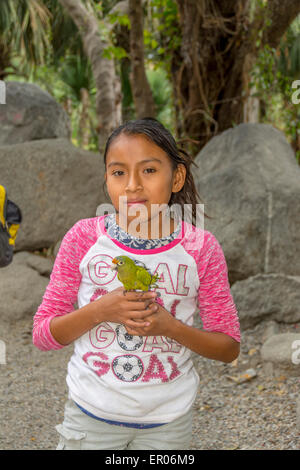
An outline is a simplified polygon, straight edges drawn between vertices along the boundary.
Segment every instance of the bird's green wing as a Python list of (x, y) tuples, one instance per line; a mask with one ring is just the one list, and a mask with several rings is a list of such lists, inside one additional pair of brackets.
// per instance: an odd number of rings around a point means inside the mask
[(118, 278), (122, 283), (126, 290), (133, 290), (137, 288), (136, 285), (136, 267), (132, 260), (125, 256), (121, 258), (123, 262), (124, 260), (124, 264), (118, 268)]
[(145, 287), (148, 287), (150, 285), (152, 276), (151, 275), (145, 268), (141, 267), (137, 267), (136, 274), (137, 281), (141, 282)]

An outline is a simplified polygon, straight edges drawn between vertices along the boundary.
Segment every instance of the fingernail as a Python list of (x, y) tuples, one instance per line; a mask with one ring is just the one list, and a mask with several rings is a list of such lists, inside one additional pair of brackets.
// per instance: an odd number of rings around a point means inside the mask
[(148, 322), (144, 324), (146, 325), (144, 326), (150, 326), (150, 323)]

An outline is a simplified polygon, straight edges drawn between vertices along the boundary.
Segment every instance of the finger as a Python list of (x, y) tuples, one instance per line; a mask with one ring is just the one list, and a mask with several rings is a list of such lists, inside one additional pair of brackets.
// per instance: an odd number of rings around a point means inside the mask
[(137, 301), (150, 299), (154, 299), (157, 297), (157, 293), (153, 291), (148, 291), (138, 292), (134, 291), (128, 292), (127, 290), (126, 294), (126, 298), (131, 301)]
[(128, 326), (126, 329), (126, 330), (129, 335), (135, 336), (139, 336), (138, 332), (129, 328)]
[(128, 319), (126, 322), (125, 326), (127, 329), (127, 326), (132, 329), (138, 332), (138, 331), (142, 331), (140, 329), (142, 328), (150, 325), (150, 322), (146, 321), (142, 322), (136, 322), (132, 319)]
[(130, 327), (127, 325), (125, 325), (125, 326), (127, 333), (128, 333), (133, 336), (142, 336), (140, 335), (144, 334), (144, 330), (140, 327)]
[(138, 319), (142, 319), (146, 317), (147, 316), (149, 316), (154, 313), (158, 310), (158, 308), (157, 304), (151, 304), (147, 309), (141, 310), (134, 310), (132, 311), (128, 314), (130, 318)]
[(131, 301), (130, 304), (130, 309), (133, 310), (137, 311), (141, 311), (141, 309), (145, 310), (150, 308), (151, 305), (156, 303), (155, 302), (154, 299), (148, 299), (150, 300), (142, 301), (144, 300), (138, 301)]

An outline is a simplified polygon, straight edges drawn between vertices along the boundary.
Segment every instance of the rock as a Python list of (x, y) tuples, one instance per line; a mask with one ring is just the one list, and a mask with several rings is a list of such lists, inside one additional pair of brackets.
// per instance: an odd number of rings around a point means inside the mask
[(236, 282), (231, 288), (231, 292), (235, 302), (238, 312), (240, 323), (242, 329), (251, 328), (258, 324), (262, 320), (267, 319), (287, 323), (297, 323), (300, 319), (300, 276), (290, 276), (279, 273), (275, 274), (260, 274), (250, 277), (245, 280)]
[(261, 349), (261, 358), (263, 362), (263, 369), (266, 374), (277, 377), (281, 375), (296, 377), (300, 376), (300, 334), (290, 333), (282, 333), (270, 337), (263, 345)]
[(297, 399), (296, 408), (296, 423), (297, 429), (300, 433), (300, 398)]
[(54, 261), (39, 255), (36, 255), (29, 252), (19, 252), (14, 255), (14, 264), (21, 264), (29, 267), (33, 269), (38, 272), (42, 276), (44, 276), (49, 278), (53, 267)]
[(19, 320), (28, 316), (33, 316), (41, 302), (47, 286), (49, 282), (49, 278), (39, 274), (37, 266), (44, 271), (41, 265), (40, 260), (36, 260), (36, 268), (29, 267), (28, 263), (35, 263), (32, 257), (37, 255), (26, 256), (22, 256), (14, 258), (10, 265), (0, 270), (0, 316), (1, 320), (11, 322)]
[(60, 138), (70, 138), (70, 123), (68, 115), (65, 111), (55, 100), (50, 94), (34, 84), (15, 82), (6, 82), (6, 106), (0, 106), (0, 145), (10, 145), (39, 139)]
[[(78, 220), (96, 216), (97, 207), (103, 202), (107, 201), (102, 189), (105, 169), (104, 164), (100, 155), (74, 147), (67, 139), (48, 139), (7, 146), (0, 147), (0, 168), (1, 182), (7, 189), (8, 197), (16, 203), (22, 211), (23, 219), (16, 240), (16, 251), (33, 251), (38, 249), (55, 245)], [(17, 173), (11, 170), (18, 169)]]
[(54, 247), (53, 254), (54, 257), (56, 258), (57, 255), (60, 248), (60, 247), (62, 240), (63, 239), (59, 240), (58, 240)]
[(204, 228), (212, 232), (221, 244), (227, 261), (230, 284), (260, 273), (278, 272), (289, 275), (300, 275), (300, 220), (299, 216), (300, 196), (299, 186), (300, 176), (300, 167), (297, 163), (294, 153), (283, 133), (269, 125), (248, 123), (236, 126), (211, 139), (194, 160), (199, 167), (193, 171), (198, 192), (204, 204), (205, 212), (214, 219), (204, 219)]
[(271, 320), (267, 325), (265, 331), (263, 335), (262, 340), (264, 342), (270, 337), (274, 335), (279, 333), (279, 327), (277, 322)]
[(257, 376), (257, 373), (255, 369), (254, 368), (250, 368), (246, 370), (238, 376), (234, 376), (226, 375), (227, 378), (233, 381), (237, 384), (241, 384), (247, 382), (251, 380)]

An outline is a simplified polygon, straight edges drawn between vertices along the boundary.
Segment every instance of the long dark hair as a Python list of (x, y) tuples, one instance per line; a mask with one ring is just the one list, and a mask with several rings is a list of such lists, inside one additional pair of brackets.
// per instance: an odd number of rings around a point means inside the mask
[[(141, 134), (147, 137), (164, 151), (169, 157), (174, 171), (178, 164), (183, 164), (186, 169), (186, 177), (185, 182), (182, 188), (179, 192), (173, 193), (168, 204), (169, 207), (177, 203), (181, 208), (182, 214), (184, 214), (185, 204), (189, 204), (191, 208), (192, 223), (196, 225), (196, 218), (197, 204), (203, 204), (197, 191), (193, 176), (191, 170), (192, 163), (198, 168), (192, 157), (184, 150), (178, 147), (175, 140), (172, 135), (156, 118), (146, 117), (145, 118), (128, 121), (116, 128), (109, 137), (106, 143), (104, 154), (104, 163), (106, 167), (106, 159), (109, 148), (113, 141), (121, 134), (130, 135), (134, 135)], [(211, 217), (204, 212), (204, 217), (211, 218)], [(103, 188), (105, 192), (105, 181)]]

